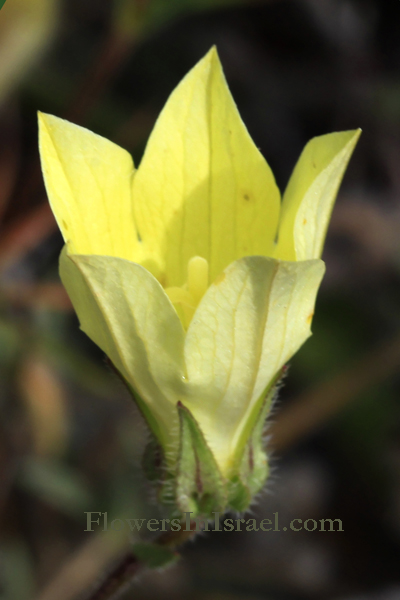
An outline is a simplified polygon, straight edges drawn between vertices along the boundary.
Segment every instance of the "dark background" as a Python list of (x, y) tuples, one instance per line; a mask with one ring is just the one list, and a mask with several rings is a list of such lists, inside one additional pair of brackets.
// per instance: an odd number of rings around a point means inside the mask
[(72, 600), (93, 584), (127, 546), (127, 532), (85, 532), (85, 511), (107, 511), (110, 517), (157, 517), (157, 508), (141, 474), (140, 459), (148, 434), (128, 394), (107, 367), (100, 351), (79, 331), (77, 320), (57, 276), (57, 259), (63, 242), (47, 205), (38, 162), (36, 110), (49, 112), (86, 126), (129, 149), (138, 163), (157, 115), (180, 78), (216, 43), (232, 93), (248, 129), (272, 168), (282, 191), (304, 144), (313, 136), (359, 126), (364, 130), (339, 194), (325, 249), (327, 272), (318, 299), (312, 337), (293, 360), (268, 430), (272, 472), (266, 491), (257, 500), (250, 516), (260, 520), (278, 512), (282, 525), (293, 519), (340, 518), (344, 532), (262, 532), (208, 533), (188, 544), (179, 563), (171, 569), (142, 576), (126, 597), (139, 599), (252, 600), (399, 600), (400, 590), (400, 2), (376, 0), (218, 0), (7, 0), (0, 16), (0, 600)]

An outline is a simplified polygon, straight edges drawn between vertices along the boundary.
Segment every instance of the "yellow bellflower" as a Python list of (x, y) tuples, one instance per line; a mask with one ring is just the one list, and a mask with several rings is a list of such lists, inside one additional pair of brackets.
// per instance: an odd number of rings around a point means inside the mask
[(49, 115), (40, 115), (40, 148), (44, 177), (50, 202), (66, 243), (60, 259), (60, 275), (79, 317), (82, 330), (105, 352), (130, 388), (164, 455), (164, 494), (180, 509), (204, 515), (229, 507), (243, 510), (262, 486), (269, 472), (261, 437), (274, 386), (284, 366), (309, 336), (316, 295), (325, 269), (320, 258), (330, 215), (343, 174), (358, 138), (360, 130), (335, 133), (312, 139), (306, 146), (294, 170), (282, 200), (270, 168), (247, 133), (227, 86), (215, 48), (211, 50), (186, 76), (171, 95), (152, 132), (139, 169), (135, 169), (127, 151), (85, 129)]

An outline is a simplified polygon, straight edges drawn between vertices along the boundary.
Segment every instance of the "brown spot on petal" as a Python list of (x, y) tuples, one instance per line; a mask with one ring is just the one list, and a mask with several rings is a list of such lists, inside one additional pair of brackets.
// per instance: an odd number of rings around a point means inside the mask
[(309, 314), (307, 318), (307, 323), (311, 323), (314, 313), (315, 312), (313, 312)]
[(304, 218), (303, 221), (303, 225), (306, 225), (307, 223), (307, 219)]

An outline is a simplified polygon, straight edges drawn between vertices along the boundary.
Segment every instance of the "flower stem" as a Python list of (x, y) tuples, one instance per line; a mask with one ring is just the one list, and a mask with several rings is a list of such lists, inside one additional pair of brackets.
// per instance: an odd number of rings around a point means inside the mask
[(87, 600), (112, 600), (126, 591), (139, 571), (141, 571), (144, 565), (133, 553), (130, 552), (125, 555), (96, 589), (88, 596)]
[[(140, 573), (149, 568), (149, 565), (138, 557), (133, 551), (128, 551), (119, 561), (100, 584), (87, 596), (85, 600), (114, 600), (118, 598), (130, 588), (136, 576)], [(166, 547), (170, 549), (174, 549), (181, 545), (186, 541), (194, 536), (196, 532), (196, 521), (190, 522), (190, 530), (168, 531), (160, 535), (153, 543), (155, 547)]]

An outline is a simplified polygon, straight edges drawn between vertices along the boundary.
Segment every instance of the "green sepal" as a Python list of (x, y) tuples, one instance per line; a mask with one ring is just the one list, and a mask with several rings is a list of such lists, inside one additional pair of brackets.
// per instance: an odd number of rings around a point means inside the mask
[(144, 451), (142, 461), (142, 466), (147, 479), (151, 482), (156, 482), (162, 479), (164, 471), (164, 458), (162, 448), (160, 444), (152, 434), (151, 439), (147, 444)]
[(227, 492), (225, 482), (220, 472), (214, 457), (197, 423), (192, 414), (180, 401), (177, 406), (180, 420), (180, 447), (176, 480), (176, 499), (179, 509), (183, 512), (192, 512), (194, 517), (199, 515), (206, 518), (211, 517), (213, 512), (225, 512), (227, 505)]
[(248, 487), (244, 484), (239, 475), (235, 475), (228, 483), (227, 487), (228, 491), (228, 500), (229, 508), (235, 511), (240, 512), (244, 512), (249, 506), (252, 500)]
[(139, 542), (134, 544), (132, 549), (135, 556), (149, 568), (156, 568), (165, 567), (175, 562), (179, 559), (179, 554), (169, 547), (154, 543), (148, 542)]
[(269, 473), (269, 469), (265, 447), (264, 434), (266, 418), (269, 413), (272, 401), (276, 391), (274, 387), (270, 392), (265, 399), (251, 436), (246, 446), (240, 467), (240, 478), (245, 481), (250, 493), (251, 498), (261, 490), (264, 485)]
[(238, 474), (231, 479), (228, 484), (228, 499), (230, 508), (240, 512), (244, 511), (248, 508), (256, 494), (261, 491), (268, 477), (269, 473), (267, 454), (265, 449), (264, 436), (265, 425), (266, 419), (270, 411), (272, 402), (276, 394), (277, 387), (275, 384), (266, 395), (255, 423), (251, 434), (246, 444), (241, 460)]

